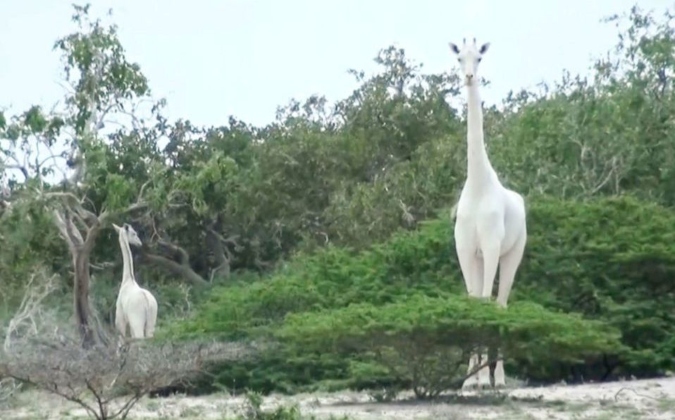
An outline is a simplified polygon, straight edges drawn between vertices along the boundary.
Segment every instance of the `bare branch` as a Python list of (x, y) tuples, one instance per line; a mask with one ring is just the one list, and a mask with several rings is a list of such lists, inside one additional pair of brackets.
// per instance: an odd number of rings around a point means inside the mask
[[(209, 278), (209, 282), (213, 282), (213, 279), (218, 275), (227, 278), (230, 274), (231, 262), (233, 258), (233, 254), (229, 250), (226, 243), (231, 243), (238, 247), (238, 245), (235, 240), (236, 236), (226, 239), (221, 236), (214, 228), (208, 228), (206, 232), (206, 244), (208, 248), (210, 248), (214, 255), (216, 267), (212, 269)], [(214, 225), (218, 225), (217, 221)]]
[(186, 250), (178, 245), (172, 243), (166, 240), (160, 239), (156, 242), (160, 247), (165, 248), (170, 253), (177, 257), (178, 261), (181, 265), (189, 265), (190, 263), (189, 255)]
[[(11, 342), (13, 334), (17, 331), (22, 324), (26, 322), (30, 323), (34, 334), (37, 334), (36, 320), (42, 301), (56, 289), (55, 281), (57, 277), (56, 273), (48, 278), (42, 271), (32, 273), (25, 287), (24, 295), (18, 310), (9, 322), (5, 332), (5, 338), (3, 348), (5, 352), (9, 352), (11, 348)], [(37, 281), (38, 277), (43, 281), (40, 285)]]
[(72, 193), (70, 192), (53, 192), (43, 193), (42, 191), (38, 191), (38, 197), (43, 197), (46, 199), (57, 198), (61, 198), (66, 205), (74, 206), (81, 206), (81, 200)]
[[(3, 168), (6, 169), (15, 169), (20, 171), (24, 177), (24, 181), (28, 180), (30, 177), (29, 173), (26, 167), (23, 165), (16, 163), (18, 164), (3, 164)], [(9, 158), (13, 158), (12, 156), (8, 156)]]
[(605, 180), (600, 181), (596, 187), (595, 186), (589, 195), (594, 195), (604, 187), (611, 179), (614, 174), (617, 167), (617, 160), (618, 162), (617, 156), (614, 156), (609, 163), (610, 167), (604, 179)]
[(222, 243), (234, 245), (235, 247), (239, 247), (239, 245), (236, 240), (240, 236), (238, 235), (232, 235), (226, 238), (224, 237), (213, 229), (209, 227), (208, 231), (219, 239)]
[(144, 249), (141, 253), (142, 260), (143, 259), (167, 270), (174, 274), (179, 276), (193, 284), (199, 286), (207, 285), (209, 283), (204, 279), (190, 267), (189, 262), (185, 263), (179, 263), (172, 259), (159, 255), (151, 253)]
[(115, 267), (116, 263), (112, 262), (101, 262), (103, 263), (95, 264), (91, 263), (90, 266), (92, 269), (101, 271), (104, 270), (109, 270)]
[(142, 185), (139, 192), (138, 199), (139, 203), (142, 199), (143, 201), (144, 193), (146, 188), (151, 182), (151, 180), (148, 180)]
[(204, 363), (241, 359), (254, 352), (254, 348), (239, 344), (210, 342), (207, 346), (201, 343), (157, 344), (149, 341), (129, 343), (120, 346), (99, 346), (86, 350), (81, 348), (77, 342), (63, 341), (56, 345), (46, 340), (27, 341), (13, 353), (3, 355), (0, 365), (0, 375), (14, 379), (60, 396), (79, 405), (98, 419), (124, 418), (140, 398), (159, 388), (177, 385), (191, 379), (201, 372)]
[(80, 233), (73, 225), (69, 217), (57, 210), (53, 210), (53, 213), (56, 225), (62, 237), (68, 245), (70, 251), (73, 253), (82, 247), (84, 242)]
[[(201, 342), (161, 344), (148, 340), (126, 342), (121, 345), (99, 345), (89, 348), (82, 348), (73, 331), (61, 333), (57, 320), (43, 322), (21, 335), (14, 334), (11, 344), (0, 355), (0, 377), (15, 381), (20, 384), (27, 384), (54, 394), (79, 405), (95, 418), (100, 419), (125, 418), (138, 400), (149, 393), (160, 388), (174, 386), (187, 382), (202, 372), (204, 364), (244, 359), (258, 352), (260, 348), (239, 343)], [(27, 288), (28, 313), (40, 310), (39, 301), (43, 293), (35, 293), (39, 289), (31, 283)], [(115, 333), (108, 330), (110, 337)]]

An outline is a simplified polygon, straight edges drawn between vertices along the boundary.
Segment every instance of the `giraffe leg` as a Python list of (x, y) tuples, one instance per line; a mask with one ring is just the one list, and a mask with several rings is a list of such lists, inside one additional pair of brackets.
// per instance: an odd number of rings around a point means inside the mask
[(474, 297), (480, 297), (482, 287), (483, 271), (483, 262), (481, 258), (477, 256), (475, 248), (463, 248), (457, 247), (457, 253), (460, 267), (465, 283), (468, 295)]
[[(495, 241), (485, 241), (488, 243), (482, 248), (484, 268), (481, 294), (481, 298), (490, 299), (492, 294), (492, 290), (499, 263), (500, 243)], [(478, 373), (480, 387), (491, 388), (492, 386), (490, 371), (490, 366), (486, 365)], [(485, 364), (489, 359), (487, 350), (481, 356), (481, 364)]]
[(123, 311), (119, 305), (118, 305), (116, 309), (115, 318), (115, 324), (116, 328), (122, 337), (123, 339), (126, 335), (127, 323)]
[(496, 245), (490, 245), (483, 248), (483, 253), (484, 269), (481, 293), (480, 298), (489, 299), (492, 297), (492, 291), (499, 263), (500, 263), (500, 246), (498, 242)]
[(504, 387), (506, 386), (505, 379), (505, 373), (502, 360), (498, 360), (496, 363), (494, 374), (494, 384), (495, 388), (499, 388)]
[[(514, 281), (516, 272), (522, 260), (524, 252), (527, 236), (524, 230), (520, 237), (512, 249), (506, 254), (501, 257), (499, 269), (499, 289), (496, 303), (506, 309), (508, 300)], [(505, 373), (502, 360), (498, 360), (495, 370), (495, 387), (505, 387)]]
[[(479, 387), (478, 377), (477, 373), (467, 378), (462, 385), (462, 389), (471, 389)], [(470, 357), (469, 364), (467, 371), (469, 375), (478, 364), (478, 356), (476, 353), (472, 353)]]
[[(464, 259), (465, 265), (462, 267), (462, 259), (460, 256), (460, 265), (462, 269), (469, 296), (476, 297), (480, 297), (479, 292), (482, 284), (483, 272), (483, 262), (481, 258), (477, 256), (475, 249), (464, 253)], [(480, 386), (479, 373), (475, 373), (465, 380), (462, 386), (462, 389), (476, 388)], [(470, 374), (476, 367), (480, 365), (479, 353), (471, 352), (467, 374)]]
[(516, 273), (522, 260), (526, 243), (527, 236), (525, 230), (523, 232), (511, 250), (500, 258), (499, 265), (499, 286), (497, 299), (497, 303), (506, 309), (508, 300), (515, 278)]
[(132, 338), (137, 339), (141, 338), (145, 338), (145, 319), (132, 319), (129, 324)]
[[(477, 374), (478, 378), (478, 386), (484, 389), (491, 388), (490, 367), (489, 365), (485, 365), (484, 367), (479, 370)], [(485, 364), (489, 360), (487, 352), (482, 352), (479, 359), (479, 364)]]

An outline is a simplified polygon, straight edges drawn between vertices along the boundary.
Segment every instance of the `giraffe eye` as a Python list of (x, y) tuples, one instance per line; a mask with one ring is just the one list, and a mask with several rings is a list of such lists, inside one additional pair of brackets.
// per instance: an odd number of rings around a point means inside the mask
[(482, 58), (483, 57), (479, 57), (477, 61), (480, 62), (481, 62)]

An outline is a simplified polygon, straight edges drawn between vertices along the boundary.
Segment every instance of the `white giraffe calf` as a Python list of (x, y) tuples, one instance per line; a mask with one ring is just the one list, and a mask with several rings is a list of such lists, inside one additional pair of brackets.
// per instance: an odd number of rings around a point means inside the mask
[(118, 234), (123, 258), (123, 277), (116, 304), (115, 325), (122, 337), (126, 337), (127, 325), (131, 329), (131, 338), (149, 338), (153, 337), (157, 318), (158, 306), (156, 299), (149, 291), (139, 286), (135, 279), (130, 244), (141, 247), (142, 243), (135, 230), (130, 225), (125, 223), (122, 227), (112, 224)]

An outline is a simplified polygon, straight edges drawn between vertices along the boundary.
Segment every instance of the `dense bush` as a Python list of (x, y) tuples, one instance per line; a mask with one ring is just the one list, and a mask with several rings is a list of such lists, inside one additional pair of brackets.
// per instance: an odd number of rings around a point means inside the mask
[[(546, 381), (577, 378), (598, 379), (612, 375), (654, 375), (672, 367), (674, 325), (671, 321), (675, 310), (670, 279), (675, 273), (674, 257), (675, 213), (655, 204), (641, 202), (629, 196), (588, 200), (583, 202), (536, 196), (531, 199), (528, 207), (530, 231), (527, 251), (513, 291), (509, 313), (517, 314), (518, 304), (529, 300), (538, 302), (548, 310), (581, 313), (587, 318), (601, 320), (623, 332), (622, 341), (629, 349), (620, 355), (600, 354), (601, 358), (591, 358), (581, 363), (561, 362), (551, 358), (544, 363), (530, 364), (517, 357), (510, 356), (506, 367), (514, 373), (526, 373), (532, 379)], [(283, 325), (288, 314), (308, 313), (309, 318), (319, 311), (343, 308), (351, 304), (385, 305), (414, 294), (441, 299), (465, 293), (452, 242), (451, 225), (447, 218), (426, 222), (418, 231), (397, 234), (389, 241), (358, 253), (343, 249), (331, 248), (312, 255), (299, 255), (272, 277), (250, 284), (222, 288), (213, 291), (211, 300), (202, 307), (195, 318), (169, 333), (215, 334), (225, 338), (261, 337)], [(305, 372), (304, 379), (284, 379), (291, 382), (308, 383), (323, 377), (332, 366), (338, 370), (331, 374), (346, 379), (350, 374), (326, 352), (317, 352), (317, 357), (307, 356), (300, 365), (297, 358), (275, 352), (275, 357), (282, 366)], [(274, 369), (269, 364), (261, 363), (257, 369)], [(270, 371), (263, 376), (274, 376)]]
[(609, 363), (608, 369), (618, 368), (616, 374), (631, 374), (639, 377), (663, 373), (674, 368), (675, 302), (675, 211), (657, 205), (625, 196), (590, 200), (584, 203), (540, 197), (531, 200), (529, 220), (530, 237), (522, 270), (514, 287), (513, 300), (535, 300), (546, 307), (567, 312), (579, 312), (591, 318), (604, 320), (622, 331), (623, 341), (632, 350), (619, 360)]
[[(300, 354), (312, 351), (323, 353), (339, 351), (367, 354), (399, 383), (409, 384), (417, 396), (423, 398), (436, 396), (441, 392), (460, 387), (466, 375), (468, 357), (472, 352), (496, 345), (520, 366), (535, 366), (547, 363), (574, 362), (596, 358), (603, 353), (619, 354), (623, 351), (618, 330), (611, 330), (601, 323), (584, 320), (579, 316), (553, 313), (535, 304), (520, 301), (506, 310), (490, 302), (484, 302), (466, 297), (434, 298), (418, 294), (393, 303), (377, 306), (370, 304), (354, 304), (342, 309), (328, 311), (292, 314), (275, 334), (287, 348), (294, 348)], [(352, 375), (358, 376), (358, 371), (349, 370)]]

